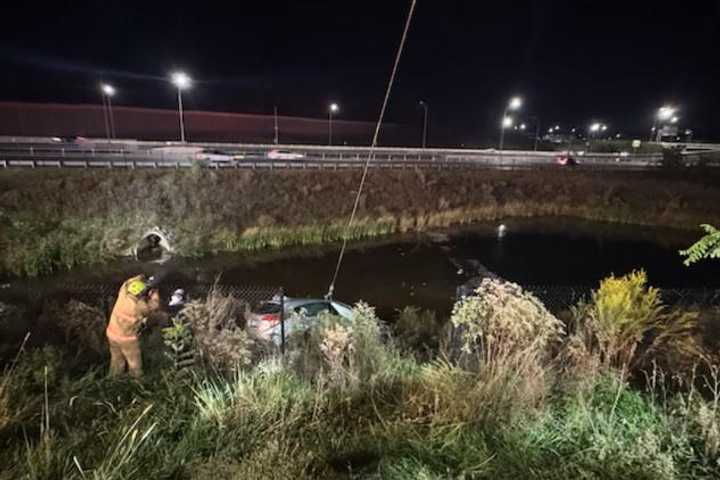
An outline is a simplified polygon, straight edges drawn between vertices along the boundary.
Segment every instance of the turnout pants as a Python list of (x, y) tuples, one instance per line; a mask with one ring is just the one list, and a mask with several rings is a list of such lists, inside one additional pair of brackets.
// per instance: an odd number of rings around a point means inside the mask
[(129, 373), (132, 377), (139, 378), (142, 374), (142, 358), (139, 339), (136, 337), (130, 337), (118, 338), (108, 335), (108, 340), (111, 358), (110, 365), (110, 376), (117, 376), (123, 374), (127, 365)]

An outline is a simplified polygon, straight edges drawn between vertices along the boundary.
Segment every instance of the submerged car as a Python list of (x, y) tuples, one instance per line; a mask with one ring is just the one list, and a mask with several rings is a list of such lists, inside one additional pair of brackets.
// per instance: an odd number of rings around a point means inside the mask
[(305, 158), (305, 154), (288, 150), (273, 149), (267, 152), (267, 158), (275, 160), (296, 160)]
[(353, 314), (352, 307), (339, 301), (333, 300), (302, 298), (294, 298), (284, 297), (282, 304), (279, 298), (261, 304), (251, 312), (246, 315), (247, 327), (254, 335), (261, 339), (272, 342), (278, 345), (281, 343), (281, 312), (284, 305), (285, 331), (286, 338), (293, 332), (306, 327), (308, 323), (311, 323), (324, 313), (336, 315), (348, 320), (352, 320)]

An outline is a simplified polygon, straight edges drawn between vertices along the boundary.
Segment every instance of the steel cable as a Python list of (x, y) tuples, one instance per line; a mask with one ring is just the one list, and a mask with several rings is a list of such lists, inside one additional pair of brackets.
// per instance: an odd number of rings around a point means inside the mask
[(389, 99), (392, 88), (411, 22), (417, 0), (412, 0), (410, 8), (396, 56), (393, 68), (386, 90), (384, 99), (378, 121), (376, 125), (367, 160), (364, 166), (363, 172), (351, 214), (343, 236), (343, 241), (334, 273), (328, 290), (327, 297), (332, 297), (336, 281), (343, 261), (348, 239), (348, 234), (355, 218), (371, 161), (374, 155), (374, 150), (377, 145), (380, 130)]

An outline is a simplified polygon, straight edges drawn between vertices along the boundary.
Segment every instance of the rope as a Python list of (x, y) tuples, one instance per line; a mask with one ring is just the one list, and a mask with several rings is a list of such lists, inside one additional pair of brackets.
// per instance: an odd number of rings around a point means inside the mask
[(348, 239), (348, 233), (354, 221), (369, 168), (370, 163), (374, 156), (374, 151), (377, 145), (380, 130), (386, 110), (392, 88), (411, 22), (417, 0), (412, 0), (408, 15), (399, 47), (396, 56), (392, 72), (387, 87), (379, 118), (375, 128), (371, 146), (370, 147), (358, 190), (350, 217), (343, 236), (343, 241), (334, 273), (328, 290), (327, 297), (331, 298), (333, 294), (336, 281), (343, 261)]

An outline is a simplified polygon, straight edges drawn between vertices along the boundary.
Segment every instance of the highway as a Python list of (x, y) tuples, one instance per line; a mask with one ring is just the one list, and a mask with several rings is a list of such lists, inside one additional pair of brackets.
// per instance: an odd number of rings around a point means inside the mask
[[(370, 152), (368, 147), (218, 143), (193, 143), (92, 139), (79, 138), (67, 141), (43, 137), (0, 137), (0, 168), (189, 168), (197, 165), (215, 168), (321, 168), (359, 168), (364, 165)], [(542, 152), (507, 150), (500, 152), (495, 150), (395, 148), (376, 148), (370, 165), (375, 168), (433, 167), (437, 168), (470, 167), (502, 169), (524, 169), (557, 166), (556, 159), (558, 152)], [(574, 154), (581, 168), (643, 170), (661, 167), (662, 154), (597, 153), (585, 152)], [(697, 163), (700, 153), (693, 151), (685, 156), (689, 164)], [(713, 146), (704, 145), (703, 150), (711, 150)], [(710, 164), (719, 167), (720, 162)]]

